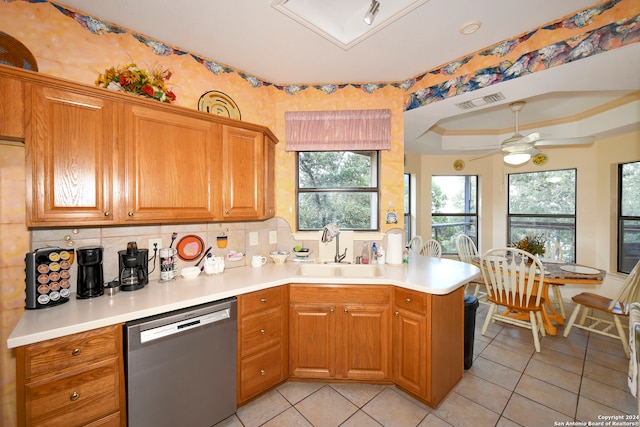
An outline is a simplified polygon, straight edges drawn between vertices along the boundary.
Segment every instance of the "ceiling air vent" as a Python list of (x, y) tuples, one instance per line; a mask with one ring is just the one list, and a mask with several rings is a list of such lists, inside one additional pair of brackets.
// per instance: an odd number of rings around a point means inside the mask
[(492, 94), (483, 97), (477, 98), (467, 101), (461, 103), (455, 104), (458, 107), (463, 110), (467, 110), (478, 107), (483, 106), (487, 104), (494, 103), (505, 99), (504, 95), (500, 92)]

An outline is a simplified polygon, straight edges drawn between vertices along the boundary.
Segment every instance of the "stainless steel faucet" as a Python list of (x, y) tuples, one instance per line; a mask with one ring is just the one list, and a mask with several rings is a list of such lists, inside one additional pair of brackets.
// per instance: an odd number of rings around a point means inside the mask
[(339, 242), (339, 229), (333, 224), (328, 224), (323, 228), (323, 232), (321, 240), (324, 243), (330, 243), (335, 237), (336, 250), (334, 262), (339, 263), (343, 261), (346, 256), (347, 252), (347, 248), (345, 248), (344, 253), (340, 255)]

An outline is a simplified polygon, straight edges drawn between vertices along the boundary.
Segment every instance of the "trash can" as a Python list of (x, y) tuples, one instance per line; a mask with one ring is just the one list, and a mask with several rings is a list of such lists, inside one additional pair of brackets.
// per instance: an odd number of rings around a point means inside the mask
[(471, 368), (473, 361), (473, 351), (474, 337), (476, 313), (479, 303), (477, 297), (470, 295), (465, 295), (464, 300), (464, 369), (466, 370)]

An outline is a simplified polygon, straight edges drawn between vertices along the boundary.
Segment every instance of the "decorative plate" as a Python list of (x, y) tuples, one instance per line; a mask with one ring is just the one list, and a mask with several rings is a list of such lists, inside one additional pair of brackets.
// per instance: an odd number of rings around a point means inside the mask
[(599, 270), (587, 267), (575, 265), (564, 265), (559, 268), (565, 271), (574, 273), (583, 274), (599, 274), (600, 272)]
[(465, 165), (465, 162), (462, 160), (458, 159), (454, 161), (453, 166), (456, 171), (460, 171), (464, 169)]
[(534, 156), (533, 155), (532, 161), (534, 164), (540, 166), (546, 164), (548, 159), (547, 155), (543, 153), (539, 153)]
[(192, 261), (196, 259), (201, 255), (204, 248), (204, 244), (203, 239), (196, 235), (190, 234), (191, 235), (186, 235), (179, 240), (176, 246), (177, 254), (180, 259), (184, 261)]
[(22, 43), (10, 35), (0, 31), (0, 63), (3, 64), (33, 71), (38, 71), (37, 63), (35, 58), (28, 48)]
[(220, 91), (209, 91), (201, 96), (198, 105), (198, 110), (221, 116), (239, 120), (241, 119), (241, 114), (238, 106), (232, 98)]

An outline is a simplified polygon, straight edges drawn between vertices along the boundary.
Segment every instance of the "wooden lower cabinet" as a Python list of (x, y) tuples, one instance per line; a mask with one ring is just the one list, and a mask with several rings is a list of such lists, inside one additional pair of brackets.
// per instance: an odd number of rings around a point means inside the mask
[(18, 425), (23, 426), (126, 426), (126, 402), (125, 395), (122, 338), (122, 325), (120, 324), (16, 348), (17, 379), (16, 383), (17, 391)]
[(401, 288), (395, 288), (393, 310), (393, 380), (398, 386), (434, 407), (438, 405), (463, 376), (464, 370), (463, 362), (464, 354), (464, 292), (463, 287), (447, 295), (432, 295)]
[(287, 377), (288, 357), (288, 325), (287, 316), (288, 286), (285, 285), (238, 296), (238, 376), (237, 397), (238, 405), (242, 405), (255, 396), (285, 381)]
[(341, 285), (290, 285), (290, 376), (298, 378), (369, 380), (388, 380), (390, 376), (390, 365), (389, 286)]

